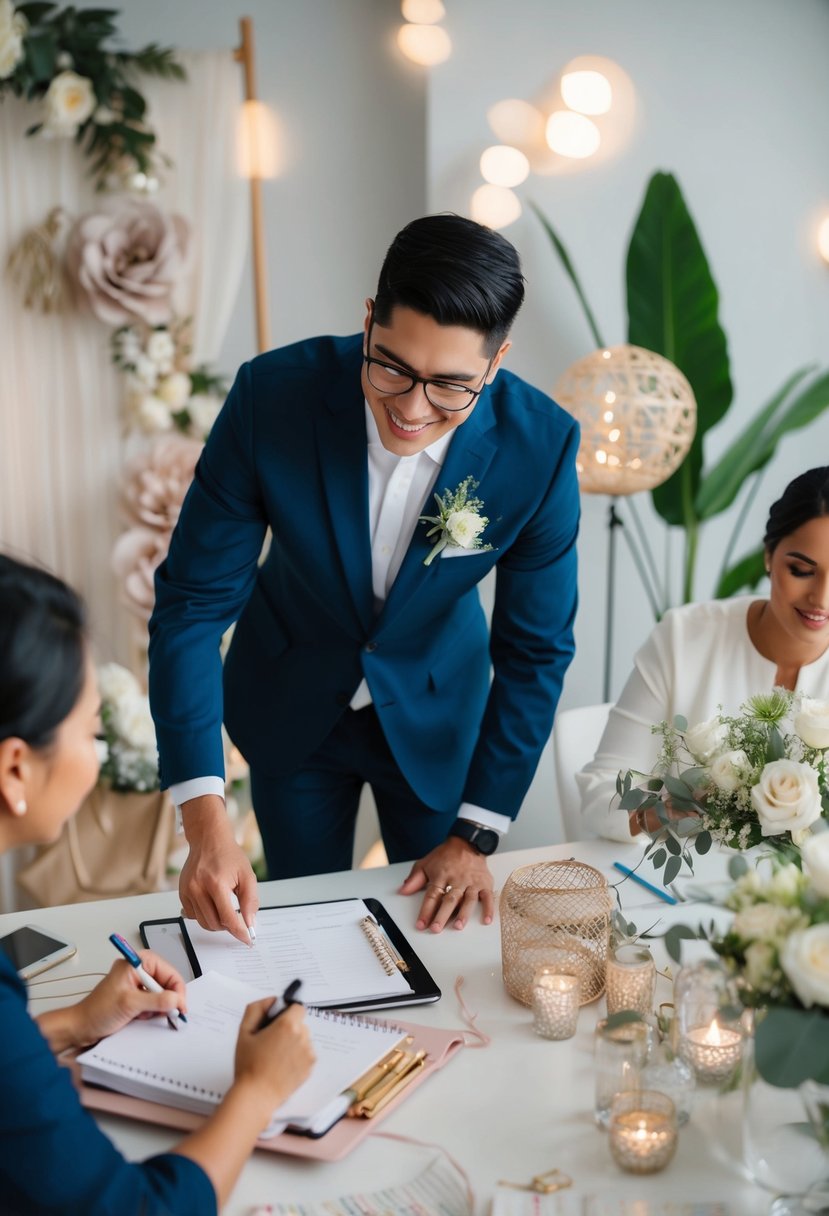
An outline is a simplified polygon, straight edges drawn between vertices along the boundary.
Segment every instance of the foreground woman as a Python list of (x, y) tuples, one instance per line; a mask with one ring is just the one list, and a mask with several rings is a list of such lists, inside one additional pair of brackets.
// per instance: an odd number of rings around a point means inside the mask
[[(257, 1138), (275, 1110), (307, 1076), (314, 1059), (302, 1009), (297, 1006), (256, 1034), (273, 997), (250, 1004), (242, 1021), (237, 1042), (234, 1083), (217, 1111), (202, 1127), (168, 1152), (136, 1164), (126, 1162), (81, 1105), (68, 1073), (54, 1058), (65, 1050), (89, 1046), (135, 1018), (186, 1010), (184, 982), (164, 960), (148, 951), (142, 954), (143, 966), (165, 990), (157, 995), (143, 990), (132, 966), (117, 960), (106, 977), (80, 1003), (31, 1018), (26, 1010), (26, 990), (10, 961), (0, 949), (0, 1206), (5, 1216), (112, 1216), (206, 1216), (226, 1199)], [(54, 840), (96, 781), (98, 770), (99, 697), (85, 633), (83, 608), (75, 594), (56, 578), (0, 554), (0, 851)]]
[(593, 761), (577, 774), (585, 820), (593, 834), (621, 841), (660, 826), (654, 812), (630, 814), (615, 805), (616, 778), (620, 770), (651, 771), (659, 747), (650, 727), (680, 714), (693, 724), (708, 720), (720, 706), (732, 713), (750, 696), (778, 685), (813, 698), (829, 700), (829, 467), (818, 467), (794, 479), (770, 510), (764, 541), (766, 566), (770, 582), (769, 598), (742, 597), (686, 605), (666, 613), (636, 656), (633, 670), (613, 710)]

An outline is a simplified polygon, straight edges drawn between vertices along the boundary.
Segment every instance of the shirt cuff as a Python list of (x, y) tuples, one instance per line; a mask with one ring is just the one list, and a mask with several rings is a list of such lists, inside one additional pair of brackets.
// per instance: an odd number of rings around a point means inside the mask
[(223, 778), (216, 776), (204, 776), (171, 785), (168, 791), (178, 813), (183, 803), (194, 798), (207, 795), (217, 795), (225, 799), (225, 782)]
[(487, 828), (495, 830), (502, 835), (506, 835), (512, 822), (508, 816), (487, 810), (476, 805), (465, 802), (460, 807), (457, 817), (477, 823)]

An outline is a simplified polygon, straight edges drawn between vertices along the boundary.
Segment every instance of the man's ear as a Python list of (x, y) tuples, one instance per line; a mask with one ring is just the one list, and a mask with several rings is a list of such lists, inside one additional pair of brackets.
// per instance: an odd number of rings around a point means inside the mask
[(487, 379), (487, 384), (492, 382), (503, 359), (513, 344), (508, 338), (501, 346), (492, 363)]
[(364, 339), (363, 350), (364, 356), (368, 355), (367, 343), (368, 333), (374, 314), (374, 300), (370, 297), (365, 300), (366, 314), (364, 320), (363, 328), (365, 340)]

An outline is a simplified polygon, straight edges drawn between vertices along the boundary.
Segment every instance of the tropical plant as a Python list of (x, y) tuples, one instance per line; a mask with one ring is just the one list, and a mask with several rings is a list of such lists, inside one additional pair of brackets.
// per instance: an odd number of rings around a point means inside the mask
[[(626, 264), (628, 342), (663, 355), (687, 376), (697, 401), (697, 430), (691, 449), (679, 468), (665, 483), (652, 491), (653, 506), (667, 525), (685, 529), (683, 601), (692, 601), (700, 530), (707, 521), (731, 508), (743, 491), (741, 507), (725, 549), (714, 595), (725, 598), (742, 588), (754, 588), (764, 575), (762, 546), (731, 564), (741, 528), (759, 487), (761, 476), (784, 435), (813, 421), (829, 404), (829, 372), (818, 372), (815, 365), (803, 366), (789, 377), (709, 468), (703, 465), (703, 440), (708, 431), (723, 419), (731, 404), (733, 393), (726, 337), (718, 318), (719, 295), (697, 230), (674, 176), (660, 171), (652, 176), (629, 242)], [(577, 294), (596, 345), (606, 346), (567, 250), (538, 205), (532, 204)], [(662, 588), (662, 609), (670, 606), (668, 588)], [(657, 572), (652, 568), (655, 587), (662, 585)]]

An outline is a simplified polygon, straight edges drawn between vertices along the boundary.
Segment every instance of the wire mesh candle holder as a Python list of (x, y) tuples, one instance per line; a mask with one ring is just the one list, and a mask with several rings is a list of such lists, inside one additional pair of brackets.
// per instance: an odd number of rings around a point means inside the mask
[(508, 994), (524, 1004), (532, 1005), (533, 981), (540, 968), (547, 967), (562, 975), (573, 975), (579, 979), (580, 1005), (590, 1003), (604, 992), (611, 902), (605, 877), (593, 867), (574, 861), (540, 863), (519, 868), (510, 875), (501, 893), (500, 909), (503, 981)]

